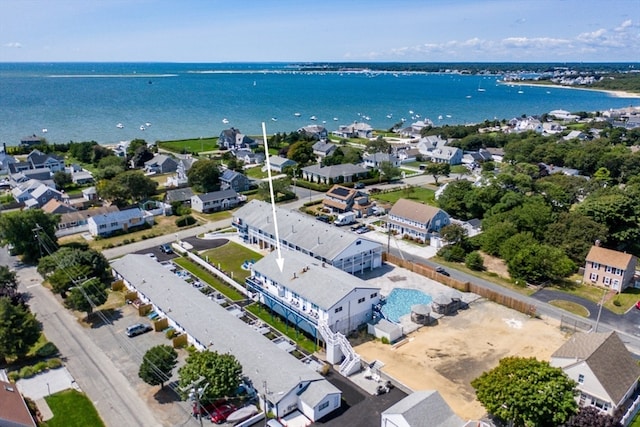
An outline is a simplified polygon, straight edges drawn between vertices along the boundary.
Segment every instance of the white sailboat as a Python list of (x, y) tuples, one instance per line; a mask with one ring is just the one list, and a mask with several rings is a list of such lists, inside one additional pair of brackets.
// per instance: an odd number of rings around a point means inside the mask
[(222, 121), (223, 124), (228, 124), (229, 122), (230, 121), (226, 118), (223, 118)]

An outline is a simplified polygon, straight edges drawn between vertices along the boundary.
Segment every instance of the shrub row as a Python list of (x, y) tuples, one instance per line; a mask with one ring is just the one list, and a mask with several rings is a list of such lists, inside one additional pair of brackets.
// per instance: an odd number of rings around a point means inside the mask
[(19, 371), (13, 371), (8, 374), (9, 380), (14, 382), (22, 378), (29, 378), (34, 376), (42, 372), (46, 371), (50, 369), (56, 369), (62, 366), (62, 361), (58, 358), (54, 358), (38, 362), (34, 365), (26, 366), (22, 367)]

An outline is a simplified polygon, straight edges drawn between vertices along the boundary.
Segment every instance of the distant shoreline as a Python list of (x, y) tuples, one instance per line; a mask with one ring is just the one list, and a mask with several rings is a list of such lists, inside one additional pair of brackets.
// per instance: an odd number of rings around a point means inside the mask
[(524, 81), (499, 81), (498, 84), (519, 86), (540, 87), (544, 87), (557, 88), (579, 90), (601, 92), (609, 94), (613, 97), (620, 98), (640, 98), (640, 94), (636, 93), (623, 91), (619, 90), (610, 90), (594, 88), (579, 87), (573, 86), (569, 86), (554, 84), (536, 83), (532, 83)]

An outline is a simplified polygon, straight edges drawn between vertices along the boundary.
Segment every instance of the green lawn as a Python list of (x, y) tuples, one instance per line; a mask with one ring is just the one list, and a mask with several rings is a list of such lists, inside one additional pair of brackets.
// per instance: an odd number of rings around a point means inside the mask
[(292, 325), (288, 324), (278, 315), (269, 313), (261, 304), (255, 303), (247, 306), (244, 308), (292, 340), (303, 350), (309, 353), (313, 353), (316, 349), (316, 346), (313, 340), (309, 338), (303, 333)]
[(257, 261), (263, 257), (262, 255), (234, 242), (230, 241), (224, 245), (207, 251), (201, 254), (204, 258), (208, 257), (210, 263), (217, 266), (219, 264), (221, 269), (228, 272), (233, 272), (233, 278), (239, 283), (244, 285), (246, 277), (250, 276), (250, 272), (241, 268), (241, 266), (245, 260), (253, 260)]
[(429, 205), (437, 206), (434, 195), (436, 191), (421, 187), (412, 187), (409, 189), (403, 189), (380, 194), (371, 195), (372, 199), (385, 201), (390, 203), (394, 203), (401, 198), (410, 199), (416, 201), (423, 202)]
[[(249, 178), (258, 179), (263, 179), (268, 177), (268, 172), (266, 171), (262, 171), (262, 167), (260, 166), (256, 166), (258, 167), (254, 167), (246, 169), (245, 168), (245, 173)], [(276, 174), (275, 172), (274, 175)]]
[[(574, 281), (567, 281), (561, 286), (552, 286), (553, 289), (584, 298), (598, 304), (602, 301), (604, 289), (586, 284), (574, 284), (577, 276), (573, 276)], [(631, 287), (626, 289), (621, 293), (606, 300), (604, 307), (617, 314), (623, 314), (637, 302), (640, 298), (640, 289)]]
[(47, 427), (85, 427), (89, 426), (94, 427), (105, 426), (92, 403), (86, 395), (75, 390), (65, 390), (44, 398), (55, 416), (45, 423), (42, 424)]
[(640, 427), (640, 415), (636, 415), (636, 416), (633, 420), (629, 427)]
[(228, 285), (208, 271), (186, 258), (179, 257), (172, 261), (178, 265), (191, 273), (225, 296), (233, 301), (241, 301), (246, 297), (234, 288)]
[(158, 147), (176, 153), (193, 152), (197, 153), (218, 150), (217, 137), (205, 137), (201, 138), (170, 141), (158, 141)]
[(589, 317), (589, 311), (583, 306), (579, 304), (570, 301), (562, 300), (553, 300), (548, 302), (549, 304), (567, 311), (580, 316), (585, 317)]

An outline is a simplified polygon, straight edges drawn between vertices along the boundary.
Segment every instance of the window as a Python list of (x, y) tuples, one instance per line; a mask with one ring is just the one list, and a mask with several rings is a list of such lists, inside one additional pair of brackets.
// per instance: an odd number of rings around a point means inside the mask
[(359, 299), (358, 298), (358, 303), (361, 303), (365, 301), (365, 298), (363, 297)]
[(612, 271), (612, 267), (610, 266), (605, 266), (605, 272), (607, 273), (611, 273)]
[(329, 406), (329, 402), (328, 401), (323, 403), (319, 406), (318, 410), (321, 411), (325, 409)]
[(596, 270), (598, 270), (600, 268), (600, 264), (595, 262), (592, 262), (592, 268)]
[(591, 273), (590, 275), (590, 279), (592, 282), (596, 282), (598, 279), (598, 275), (594, 273)]
[(609, 286), (611, 281), (610, 277), (603, 277), (603, 283), (607, 286)]
[(579, 374), (578, 378), (578, 382), (579, 384), (583, 384), (584, 382), (584, 376), (583, 374)]
[(378, 293), (377, 295), (377, 291), (376, 293), (372, 293), (370, 296), (370, 299), (372, 299), (376, 297), (377, 297)]
[(341, 312), (343, 308), (341, 307), (343, 306), (339, 307), (334, 310), (334, 314), (335, 313)]

